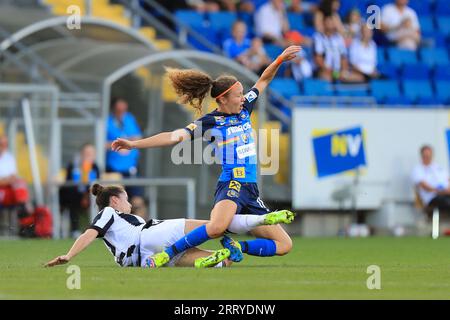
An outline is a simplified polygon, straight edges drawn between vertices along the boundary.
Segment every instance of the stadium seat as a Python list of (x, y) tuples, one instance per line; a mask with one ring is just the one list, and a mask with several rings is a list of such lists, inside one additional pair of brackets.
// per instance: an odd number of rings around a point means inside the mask
[(436, 1), (435, 6), (435, 15), (438, 16), (450, 16), (450, 5), (448, 1), (449, 0), (434, 0)]
[(434, 21), (433, 20), (432, 16), (424, 16), (420, 15), (419, 17), (419, 21), (420, 27), (422, 33), (431, 33), (435, 31)]
[(334, 89), (330, 82), (318, 79), (305, 79), (303, 83), (303, 89), (304, 95), (309, 96), (330, 96), (334, 95)]
[(212, 29), (216, 31), (216, 33), (222, 33), (227, 32), (231, 34), (231, 30), (233, 23), (237, 20), (237, 16), (236, 13), (224, 11), (220, 11), (222, 12), (210, 12), (208, 15), (209, 23)]
[[(221, 40), (219, 36), (217, 34), (212, 28), (203, 26), (198, 26), (191, 28), (195, 31), (201, 35), (212, 44), (221, 47)], [(196, 38), (191, 35), (189, 35), (187, 40), (188, 40), (189, 45), (190, 44), (194, 47), (199, 50), (208, 52), (212, 52), (212, 50), (206, 46)]]
[(384, 104), (391, 98), (391, 102), (401, 97), (399, 85), (396, 80), (373, 80), (370, 84), (371, 88), (372, 96), (376, 99), (377, 103)]
[(422, 48), (420, 51), (421, 61), (431, 67), (437, 65), (442, 65), (449, 64), (450, 62), (449, 56), (447, 51), (443, 48)]
[(390, 107), (399, 108), (405, 109), (410, 108), (411, 101), (403, 96), (398, 96), (400, 97), (387, 97), (384, 102), (383, 104), (385, 105), (389, 105)]
[(288, 11), (287, 16), (289, 24), (291, 30), (295, 30), (301, 32), (304, 28), (304, 24), (303, 17), (301, 14), (289, 12)]
[(386, 61), (386, 57), (385, 48), (383, 47), (377, 47), (377, 61), (378, 65), (381, 65), (385, 63)]
[(350, 89), (340, 88), (336, 90), (336, 95), (339, 96), (359, 97), (364, 97), (369, 96), (368, 92), (366, 88), (356, 89)]
[(450, 80), (446, 81), (438, 81), (435, 83), (436, 87), (436, 96), (440, 103), (445, 104), (450, 104)]
[[(363, 2), (359, 0), (345, 0), (340, 2), (339, 15), (344, 18), (346, 18), (352, 9), (356, 8), (359, 9), (359, 3)], [(362, 13), (361, 11), (361, 15), (365, 15), (364, 14), (366, 10), (365, 9)]]
[(294, 79), (289, 79), (285, 78), (287, 79), (274, 79), (270, 84), (270, 88), (283, 96), (284, 98), (289, 99), (294, 96), (298, 96), (302, 94), (301, 93), (299, 87), (297, 83)]
[(398, 70), (397, 66), (387, 62), (385, 63), (380, 65), (379, 64), (377, 68), (380, 74), (384, 77), (391, 79), (396, 79), (399, 77), (398, 74)]
[(450, 36), (450, 16), (439, 16), (441, 17), (437, 17), (436, 22), (437, 20), (437, 25), (440, 32), (444, 34), (445, 38), (446, 37)]
[(401, 73), (402, 79), (407, 80), (411, 79), (412, 80), (428, 80), (430, 76), (430, 70), (427, 64), (423, 63), (417, 63), (415, 64), (406, 64), (404, 65)]
[(200, 27), (204, 26), (204, 15), (193, 10), (179, 10), (175, 12), (175, 16), (177, 20), (178, 21), (187, 25), (191, 27)]
[(426, 0), (409, 0), (408, 6), (415, 10), (418, 15), (429, 15), (431, 12), (430, 5), (430, 1)]
[(450, 79), (450, 64), (447, 64), (443, 65), (437, 65), (435, 66), (434, 77), (435, 80), (446, 80)]
[(438, 30), (433, 31), (435, 32), (422, 32), (421, 42), (424, 47), (445, 47), (446, 45), (446, 39), (445, 35)]
[(283, 49), (284, 48), (278, 47), (280, 46), (269, 44), (264, 45), (264, 47), (265, 50), (270, 59), (274, 60), (282, 53)]
[(430, 81), (414, 80), (404, 80), (403, 83), (403, 88), (404, 96), (413, 103), (426, 103), (434, 98), (433, 91)]
[(397, 66), (398, 67), (402, 66), (404, 64), (413, 64), (417, 63), (417, 55), (415, 51), (405, 50), (404, 50), (397, 48), (388, 48), (387, 51), (390, 64), (391, 63)]

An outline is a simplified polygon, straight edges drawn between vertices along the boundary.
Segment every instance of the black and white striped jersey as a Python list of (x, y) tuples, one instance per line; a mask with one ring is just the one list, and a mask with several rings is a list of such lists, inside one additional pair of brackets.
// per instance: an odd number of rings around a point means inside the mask
[(135, 215), (122, 213), (110, 207), (106, 207), (97, 214), (89, 228), (97, 230), (99, 232), (98, 237), (102, 238), (109, 251), (113, 254), (117, 263), (121, 266), (140, 266), (139, 256), (140, 234), (145, 222), (145, 220), (140, 217)]

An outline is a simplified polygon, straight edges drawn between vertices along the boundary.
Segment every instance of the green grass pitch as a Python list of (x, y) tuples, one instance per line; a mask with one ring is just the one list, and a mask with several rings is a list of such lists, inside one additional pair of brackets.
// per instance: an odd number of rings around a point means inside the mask
[[(111, 256), (99, 239), (69, 264), (52, 268), (42, 268), (43, 263), (60, 254), (64, 254), (71, 245), (73, 241), (32, 240), (0, 241), (0, 299), (207, 299), (395, 299), (450, 299), (450, 238), (442, 238), (435, 240), (428, 238), (372, 238), (359, 239), (339, 238), (294, 238), (294, 250), (284, 257), (261, 258), (246, 256), (243, 262), (224, 269), (166, 268), (157, 269), (121, 268), (115, 265)], [(72, 264), (79, 265), (81, 272), (81, 290), (69, 290), (66, 286), (67, 278), (71, 275), (66, 273), (67, 266)], [(375, 264), (381, 268), (381, 289), (369, 290), (366, 285), (368, 277), (367, 267)], [(206, 248), (219, 247), (218, 241), (211, 241)]]

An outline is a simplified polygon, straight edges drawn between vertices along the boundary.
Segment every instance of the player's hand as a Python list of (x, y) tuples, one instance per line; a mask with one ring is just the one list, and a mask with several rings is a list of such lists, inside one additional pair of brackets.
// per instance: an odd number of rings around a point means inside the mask
[(50, 261), (45, 264), (45, 267), (52, 267), (58, 265), (66, 264), (67, 263), (71, 260), (70, 259), (67, 255), (61, 255), (63, 256), (59, 256), (54, 259)]
[(117, 138), (119, 139), (114, 140), (111, 146), (111, 149), (114, 151), (118, 152), (121, 150), (131, 150), (133, 147), (133, 142), (129, 140), (121, 138)]
[(294, 46), (290, 46), (283, 51), (280, 55), (284, 62), (287, 61), (291, 60), (297, 57), (298, 53), (302, 50), (301, 46), (297, 46), (293, 45)]

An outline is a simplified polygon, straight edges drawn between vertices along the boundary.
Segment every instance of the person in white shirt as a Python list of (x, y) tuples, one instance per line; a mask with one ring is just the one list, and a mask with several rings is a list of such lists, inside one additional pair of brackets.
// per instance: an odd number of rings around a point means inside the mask
[(262, 38), (265, 43), (272, 43), (284, 47), (286, 43), (283, 38), (285, 32), (289, 31), (289, 25), (283, 0), (271, 0), (271, 1), (260, 7), (254, 16), (255, 28), (256, 35)]
[[(46, 263), (46, 268), (67, 263), (86, 248), (97, 238), (102, 238), (107, 248), (114, 257), (116, 263), (122, 267), (150, 267), (146, 258), (172, 245), (178, 240), (194, 229), (209, 222), (205, 220), (181, 219), (155, 220), (151, 218), (147, 223), (139, 216), (131, 214), (132, 207), (128, 200), (128, 196), (124, 188), (120, 186), (103, 186), (99, 184), (94, 184), (91, 189), (91, 193), (96, 197), (96, 203), (100, 211), (85, 232), (77, 238), (69, 251), (64, 255), (59, 256)], [(231, 265), (229, 249), (222, 249), (211, 252), (194, 247), (178, 254), (169, 261), (168, 266), (205, 268), (206, 267), (223, 267)], [(248, 232), (259, 226), (268, 224), (265, 219), (267, 215), (252, 215), (240, 214), (235, 216), (227, 229), (230, 233), (243, 234)]]
[(383, 7), (381, 13), (381, 30), (385, 33), (388, 40), (395, 43), (399, 48), (411, 50), (416, 50), (420, 42), (420, 27), (418, 18), (416, 12), (411, 8), (407, 6), (409, 0), (396, 0), (395, 4), (388, 4)]
[(0, 138), (0, 186), (8, 186), (13, 184), (17, 179), (17, 170), (16, 161), (13, 155), (8, 150), (8, 137), (1, 135)]
[(337, 31), (335, 21), (332, 16), (326, 16), (324, 19), (324, 33), (316, 32), (313, 36), (313, 49), (315, 69), (315, 75), (324, 80), (330, 81), (339, 80), (345, 82), (360, 82), (362, 77), (351, 72), (349, 68), (347, 57), (347, 51), (344, 39)]
[(368, 28), (366, 24), (361, 25), (361, 37), (354, 39), (349, 49), (349, 61), (352, 68), (354, 72), (359, 74), (367, 80), (377, 77), (378, 73), (376, 68), (377, 64), (377, 48), (376, 44), (372, 39), (373, 34), (372, 30)]
[(412, 178), (414, 185), (417, 189), (422, 203), (426, 206), (439, 207), (437, 208), (446, 210), (450, 209), (450, 198), (449, 175), (447, 170), (441, 166), (433, 162), (433, 150), (431, 146), (425, 145), (420, 149), (421, 163), (414, 168)]

